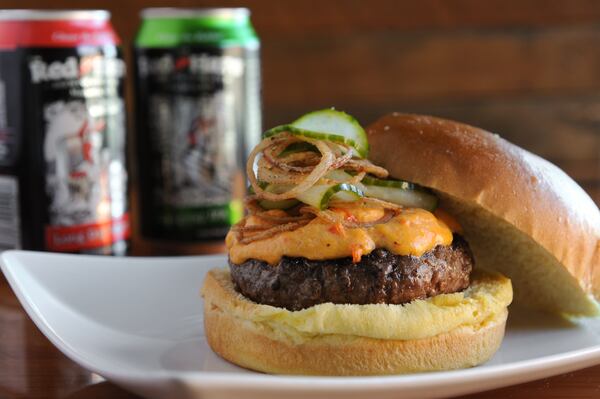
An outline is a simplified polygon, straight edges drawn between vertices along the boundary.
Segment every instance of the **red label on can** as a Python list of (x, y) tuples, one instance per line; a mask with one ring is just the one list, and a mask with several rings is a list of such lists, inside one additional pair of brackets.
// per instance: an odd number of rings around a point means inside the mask
[(20, 21), (2, 21), (0, 24), (0, 49), (15, 49), (19, 42), (19, 34), (21, 30), (21, 25), (24, 23)]
[(119, 45), (120, 41), (108, 20), (29, 20), (25, 21), (1, 21), (0, 26), (0, 48), (31, 47), (70, 47), (82, 45), (98, 46), (107, 45)]
[(104, 247), (119, 241), (125, 240), (130, 237), (130, 232), (129, 215), (126, 213), (120, 217), (95, 223), (70, 226), (46, 226), (46, 248), (51, 251), (64, 252)]

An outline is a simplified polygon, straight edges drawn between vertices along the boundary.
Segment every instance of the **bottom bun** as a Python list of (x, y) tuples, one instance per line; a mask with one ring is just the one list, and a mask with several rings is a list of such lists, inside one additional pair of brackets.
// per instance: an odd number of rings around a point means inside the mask
[[(508, 305), (512, 299), (512, 291), (509, 280), (495, 274), (479, 273), (474, 276), (472, 285), (465, 293), (445, 294), (449, 299), (436, 297), (425, 300), (418, 300), (406, 305), (341, 305), (325, 304), (325, 311), (317, 306), (297, 312), (254, 303), (235, 291), (228, 270), (215, 268), (207, 274), (203, 289), (205, 334), (212, 349), (225, 359), (246, 368), (276, 374), (331, 375), (381, 375), (457, 369), (475, 366), (489, 360), (500, 346), (504, 334)], [(345, 314), (358, 313), (366, 315), (365, 320), (373, 319), (366, 313), (390, 310), (417, 313), (423, 325), (446, 323), (449, 315), (469, 311), (476, 322), (458, 325), (436, 335), (415, 339), (386, 339), (327, 332), (329, 318)], [(303, 325), (304, 331), (298, 332), (298, 324), (280, 322), (288, 316), (297, 316), (305, 313), (310, 327)], [(322, 335), (314, 331), (321, 328), (325, 329)], [(435, 308), (431, 313), (422, 309)], [(476, 291), (471, 295), (469, 290)]]

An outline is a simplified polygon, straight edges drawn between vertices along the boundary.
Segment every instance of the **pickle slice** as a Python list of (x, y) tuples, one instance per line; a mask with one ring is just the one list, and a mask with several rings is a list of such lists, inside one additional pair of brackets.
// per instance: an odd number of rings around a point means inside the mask
[[(282, 210), (291, 208), (301, 202), (294, 198), (276, 201), (271, 200), (263, 199), (258, 202), (261, 207), (268, 210), (277, 209), (282, 209)], [(269, 184), (262, 188), (266, 191), (278, 194), (290, 190), (292, 187), (288, 185), (283, 185)]]
[(418, 186), (413, 183), (406, 181), (402, 180), (386, 179), (381, 179), (368, 176), (365, 176), (361, 182), (366, 185), (384, 187), (398, 188), (400, 189), (409, 190), (418, 189)]
[(350, 146), (356, 151), (356, 155), (363, 158), (367, 156), (369, 147), (366, 133), (355, 118), (343, 112), (332, 109), (326, 109), (306, 114), (290, 124), (283, 125), (272, 128), (264, 133), (265, 138), (284, 132), (288, 132), (295, 135), (345, 144)]
[(285, 157), (289, 155), (301, 152), (314, 152), (319, 153), (318, 149), (313, 145), (307, 142), (294, 142), (286, 147), (286, 148), (277, 155), (279, 157)]
[(435, 195), (416, 185), (405, 181), (393, 180), (387, 180), (366, 178), (362, 180), (365, 195), (368, 197), (376, 198), (407, 207), (422, 208), (431, 211), (436, 210), (438, 203), (438, 199)]
[(354, 201), (364, 197), (363, 191), (357, 186), (345, 183), (338, 183), (340, 184), (326, 185), (316, 185), (297, 196), (297, 199), (304, 203), (312, 206), (318, 209), (326, 209), (330, 201), (333, 199), (344, 201)]

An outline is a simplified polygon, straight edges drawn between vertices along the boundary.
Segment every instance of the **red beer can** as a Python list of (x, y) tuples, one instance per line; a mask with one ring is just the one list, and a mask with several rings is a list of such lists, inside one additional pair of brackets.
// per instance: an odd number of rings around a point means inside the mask
[(57, 11), (35, 10), (2, 10), (0, 14), (0, 249), (15, 248), (62, 252), (124, 255), (128, 252), (130, 231), (128, 207), (126, 159), (126, 127), (123, 82), (126, 70), (119, 46), (120, 42), (110, 22), (110, 14), (103, 10), (65, 10)]

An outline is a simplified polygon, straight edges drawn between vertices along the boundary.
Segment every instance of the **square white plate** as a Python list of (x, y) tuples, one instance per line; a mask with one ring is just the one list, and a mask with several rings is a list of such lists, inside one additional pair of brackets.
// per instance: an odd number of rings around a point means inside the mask
[(18, 251), (7, 251), (1, 255), (2, 269), (13, 289), (30, 316), (43, 333), (66, 355), (84, 367), (133, 392), (151, 398), (315, 398), (404, 397), (442, 397), (481, 391), (528, 381), (566, 372), (600, 363), (600, 319), (583, 320), (573, 324), (550, 316), (511, 310), (506, 336), (500, 350), (491, 361), (484, 365), (466, 370), (383, 377), (317, 377), (271, 376), (239, 368), (221, 359), (208, 348), (203, 332), (202, 303), (199, 292), (205, 274), (208, 268), (226, 266), (226, 257), (220, 256), (153, 258), (117, 258)]

